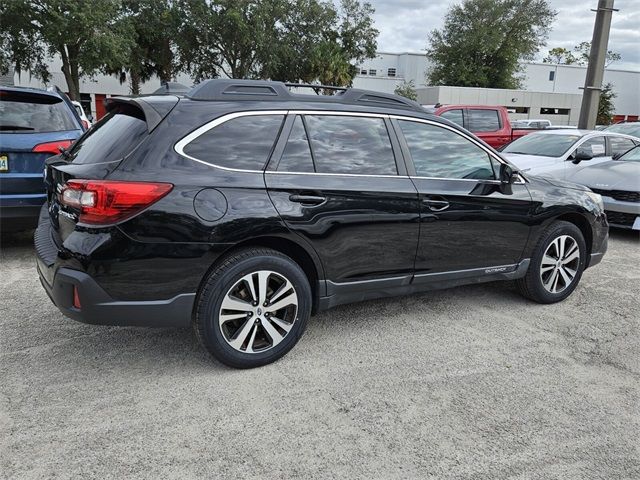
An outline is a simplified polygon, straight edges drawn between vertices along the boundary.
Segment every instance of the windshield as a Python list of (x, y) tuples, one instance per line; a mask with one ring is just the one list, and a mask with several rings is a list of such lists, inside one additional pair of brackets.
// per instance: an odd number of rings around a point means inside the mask
[(640, 138), (640, 122), (636, 122), (632, 123), (623, 123), (610, 126), (606, 128), (606, 131), (609, 132), (621, 133), (631, 135)]
[(123, 105), (110, 112), (83, 135), (78, 141), (74, 143), (68, 155), (72, 162), (83, 164), (109, 162), (121, 160), (135, 149), (142, 140), (148, 135), (147, 126), (142, 112), (134, 107)]
[(552, 157), (560, 157), (566, 153), (582, 136), (575, 134), (536, 134), (534, 133), (517, 139), (504, 148), (503, 153), (522, 154)]
[(31, 92), (24, 92), (2, 91), (0, 97), (0, 131), (14, 131), (24, 133), (32, 133), (74, 130), (80, 128), (73, 121), (71, 112), (60, 97), (49, 95), (35, 94)]
[(619, 156), (618, 161), (631, 161), (640, 162), (640, 146), (636, 146), (620, 157)]

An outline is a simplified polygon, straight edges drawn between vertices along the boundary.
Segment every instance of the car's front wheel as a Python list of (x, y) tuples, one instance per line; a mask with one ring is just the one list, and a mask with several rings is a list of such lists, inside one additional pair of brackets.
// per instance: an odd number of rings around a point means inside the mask
[(297, 342), (303, 333), (311, 311), (311, 290), (305, 273), (294, 261), (279, 252), (269, 249), (246, 249), (227, 257), (209, 276), (201, 289), (194, 317), (194, 327), (199, 340), (210, 353), (221, 362), (236, 368), (249, 368), (261, 366), (274, 361), (286, 354)]
[(563, 221), (558, 221), (551, 225), (542, 235), (534, 252), (527, 274), (516, 282), (519, 290), (523, 295), (539, 303), (553, 303), (561, 301), (568, 297), (578, 285), (585, 267), (587, 250), (583, 234), (577, 226), (571, 223)]

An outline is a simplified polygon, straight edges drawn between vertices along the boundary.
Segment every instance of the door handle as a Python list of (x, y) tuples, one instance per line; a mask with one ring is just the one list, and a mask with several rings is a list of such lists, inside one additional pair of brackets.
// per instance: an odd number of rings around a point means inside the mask
[(303, 195), (293, 194), (289, 196), (289, 200), (293, 202), (301, 203), (303, 205), (320, 205), (326, 201), (326, 197), (313, 195)]
[(424, 202), (430, 210), (437, 212), (446, 210), (450, 206), (449, 202), (445, 200), (440, 200), (432, 199), (426, 198), (428, 199), (424, 199)]

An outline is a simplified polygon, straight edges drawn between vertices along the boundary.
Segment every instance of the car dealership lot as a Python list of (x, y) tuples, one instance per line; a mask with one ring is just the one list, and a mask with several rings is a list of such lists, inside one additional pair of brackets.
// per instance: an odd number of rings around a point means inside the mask
[(577, 291), (562, 304), (540, 305), (525, 300), (504, 284), (487, 284), (339, 307), (312, 318), (300, 345), (279, 362), (254, 370), (233, 370), (215, 363), (198, 344), (191, 330), (102, 327), (80, 324), (62, 317), (39, 285), (29, 236), (3, 236), (0, 263), (0, 478), (188, 478), (192, 477), (273, 478), (637, 478), (640, 474), (640, 248), (637, 233), (613, 232), (608, 253), (601, 264), (586, 271)]

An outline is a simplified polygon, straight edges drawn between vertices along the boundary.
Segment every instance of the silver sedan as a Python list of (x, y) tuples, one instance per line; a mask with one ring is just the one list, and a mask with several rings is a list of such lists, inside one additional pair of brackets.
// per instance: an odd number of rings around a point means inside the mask
[(567, 180), (587, 186), (602, 196), (606, 214), (611, 226), (636, 230), (640, 230), (640, 146), (636, 146), (616, 159), (584, 168), (570, 176)]

